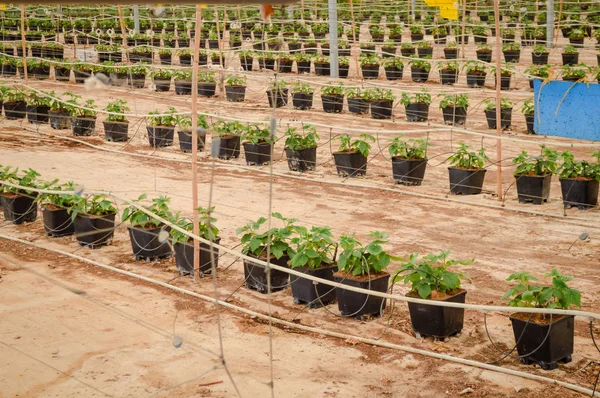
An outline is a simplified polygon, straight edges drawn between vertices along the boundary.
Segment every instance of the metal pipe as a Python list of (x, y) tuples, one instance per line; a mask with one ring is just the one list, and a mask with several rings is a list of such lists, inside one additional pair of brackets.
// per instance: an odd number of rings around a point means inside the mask
[(339, 78), (339, 70), (338, 47), (338, 37), (337, 14), (337, 0), (329, 0), (329, 26), (330, 58), (330, 78)]
[(133, 6), (134, 18), (134, 27), (135, 33), (140, 33), (140, 29), (139, 12), (139, 6), (140, 5), (136, 4)]
[(548, 49), (554, 47), (554, 0), (547, 0), (547, 11), (546, 9), (547, 14), (546, 29), (547, 36), (546, 40)]

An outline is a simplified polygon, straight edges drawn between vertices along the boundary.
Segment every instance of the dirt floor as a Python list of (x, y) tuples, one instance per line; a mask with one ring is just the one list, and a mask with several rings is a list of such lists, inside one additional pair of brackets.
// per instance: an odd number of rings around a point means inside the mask
[[(271, 375), (270, 344), (272, 340), (274, 395), (293, 397), (437, 397), (441, 396), (536, 397), (579, 396), (561, 387), (394, 350), (269, 325), (259, 319), (221, 308), (219, 316), (212, 304), (40, 249), (0, 239), (0, 358), (0, 397), (94, 397), (99, 396), (216, 397), (269, 395)], [(507, 275), (523, 269), (541, 277), (553, 268), (575, 277), (572, 286), (582, 291), (582, 310), (597, 311), (600, 306), (600, 241), (598, 236), (599, 209), (563, 211), (559, 181), (554, 177), (549, 203), (539, 206), (518, 204), (511, 161), (522, 149), (535, 153), (541, 143), (588, 157), (592, 149), (586, 142), (526, 135), (524, 119), (515, 105), (512, 130), (503, 133), (502, 152), (504, 202), (497, 200), (497, 167), (489, 166), (482, 196), (460, 197), (449, 195), (446, 158), (460, 141), (487, 147), (490, 158), (496, 162), (496, 140), (444, 127), (437, 99), (432, 106), (428, 123), (407, 123), (401, 106), (396, 107), (393, 121), (376, 121), (367, 116), (323, 114), (318, 94), (313, 110), (268, 109), (265, 90), (272, 73), (256, 72), (250, 76), (246, 103), (232, 104), (219, 97), (200, 100), (200, 110), (214, 115), (266, 122), (273, 115), (278, 119), (280, 136), (288, 125), (315, 123), (321, 135), (317, 170), (300, 176), (288, 171), (281, 139), (276, 145), (271, 210), (299, 219), (300, 225), (329, 225), (336, 237), (349, 232), (364, 240), (372, 229), (391, 234), (386, 249), (400, 256), (452, 250), (453, 259), (475, 258), (475, 263), (464, 270), (472, 279), (464, 284), (469, 303), (502, 305)], [(144, 120), (130, 117), (129, 143), (105, 143), (100, 116), (95, 135), (74, 142), (70, 131), (5, 120), (0, 125), (0, 164), (37, 169), (46, 180), (74, 181), (85, 189), (110, 191), (116, 196), (132, 199), (145, 192), (151, 197), (164, 193), (172, 198), (171, 207), (191, 216), (191, 155), (179, 152), (178, 145), (154, 151), (148, 145)], [(310, 310), (294, 304), (289, 287), (272, 295), (273, 316), (306, 325), (486, 362), (500, 358), (486, 337), (482, 312), (466, 311), (463, 333), (444, 342), (415, 338), (405, 303), (387, 308), (382, 318), (365, 321), (340, 318), (337, 306)], [(270, 167), (246, 167), (244, 159), (212, 162), (205, 150), (199, 156), (199, 201), (205, 208), (211, 198), (224, 246), (232, 248), (240, 244), (235, 229), (269, 213)], [(0, 224), (0, 234), (42, 244), (203, 294), (214, 296), (213, 279), (178, 278), (174, 258), (154, 263), (138, 262), (132, 257), (126, 224), (118, 226), (113, 244), (96, 251), (78, 247), (73, 237), (53, 239), (45, 237), (41, 221), (23, 225)], [(592, 387), (598, 371), (600, 355), (593, 347), (587, 319), (576, 319), (574, 360), (551, 372), (507, 358), (501, 366)], [(426, 179), (421, 187), (394, 186), (386, 146), (391, 138), (400, 134), (431, 138)], [(189, 98), (119, 87), (88, 92), (74, 83), (32, 82), (32, 87), (60, 92), (71, 91), (96, 99), (101, 109), (112, 98), (125, 98), (135, 114), (173, 106), (182, 111), (189, 108)], [(380, 143), (374, 147), (365, 178), (343, 180), (337, 177), (331, 154), (337, 144), (329, 139), (349, 128), (354, 135), (366, 130), (376, 132)], [(245, 289), (242, 263), (226, 254), (220, 258), (216, 284), (220, 298), (260, 313), (268, 313), (268, 297)], [(480, 90), (467, 89), (463, 73), (459, 84), (451, 88), (428, 82), (431, 93), (468, 92), (472, 101), (466, 126), (470, 131), (489, 134), (480, 102), (494, 96), (493, 86)], [(501, 349), (511, 349), (515, 339), (506, 313), (487, 313), (489, 332)], [(517, 78), (515, 89), (505, 93), (518, 104), (532, 95), (525, 78)], [(402, 82), (377, 81), (373, 84), (391, 85), (397, 95), (404, 91), (418, 91), (422, 86), (409, 82), (409, 72)], [(317, 87), (329, 79), (302, 76)], [(220, 363), (220, 329), (226, 368)], [(596, 53), (588, 49), (583, 56), (592, 63)], [(397, 284), (394, 293), (405, 294), (408, 288)], [(345, 84), (364, 85), (362, 81), (351, 77)], [(550, 58), (557, 62), (561, 54), (556, 49)], [(583, 241), (576, 240), (584, 231), (591, 237)], [(522, 60), (529, 60), (529, 49), (523, 51)]]

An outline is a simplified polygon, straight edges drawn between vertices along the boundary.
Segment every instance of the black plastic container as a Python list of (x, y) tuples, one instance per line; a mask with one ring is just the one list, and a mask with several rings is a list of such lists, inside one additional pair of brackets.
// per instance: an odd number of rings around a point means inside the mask
[(35, 201), (37, 194), (33, 193), (25, 195), (9, 193), (2, 193), (0, 199), (2, 206), (5, 220), (10, 221), (14, 224), (21, 224), (27, 222), (34, 222), (37, 218), (37, 204)]
[(560, 179), (564, 208), (576, 207), (581, 210), (585, 210), (596, 206), (598, 199), (599, 182), (597, 180), (589, 179), (584, 180), (574, 179)]
[(429, 108), (429, 104), (423, 103), (416, 103), (412, 104), (405, 105), (405, 109), (407, 121), (414, 122), (420, 122), (427, 121), (428, 119)]
[(240, 136), (227, 136), (218, 138), (219, 142), (219, 151), (218, 158), (226, 160), (233, 158), (238, 158), (240, 154), (240, 149), (241, 145), (240, 140)]
[(515, 175), (519, 203), (525, 203), (530, 202), (538, 205), (548, 201), (551, 186), (552, 174), (542, 176), (534, 175), (533, 176), (527, 175)]
[(266, 92), (268, 97), (269, 105), (272, 108), (277, 108), (282, 107), (287, 105), (288, 101), (288, 88), (276, 90), (269, 90)]
[(155, 147), (164, 147), (169, 146), (173, 144), (174, 133), (175, 127), (169, 126), (147, 126), (147, 130), (149, 142), (150, 146)]
[(377, 65), (362, 65), (361, 67), (362, 75), (363, 79), (367, 80), (370, 79), (377, 79), (379, 75), (379, 71), (380, 65), (376, 64)]
[(429, 71), (426, 70), (421, 68), (411, 67), (411, 78), (413, 82), (426, 82), (428, 79), (429, 75)]
[(313, 93), (307, 94), (308, 93), (303, 93), (297, 92), (299, 93), (292, 93), (292, 103), (294, 108), (296, 109), (303, 110), (307, 110), (311, 108), (312, 108), (313, 102)]
[(316, 165), (317, 147), (312, 147), (299, 150), (292, 150), (286, 147), (285, 149), (288, 165), (289, 170), (294, 171), (302, 172), (310, 170), (316, 170)]
[(483, 62), (487, 62), (488, 63), (492, 61), (492, 52), (490, 51), (477, 51), (476, 54), (478, 60)]
[(226, 100), (232, 102), (243, 102), (245, 99), (246, 90), (246, 86), (225, 86)]
[(261, 166), (267, 164), (271, 161), (271, 143), (263, 143), (255, 144), (248, 142), (244, 142), (243, 145), (244, 149), (244, 153), (247, 165), (254, 165)]
[(467, 115), (467, 107), (448, 107), (446, 108), (442, 108), (442, 112), (445, 125), (461, 126), (466, 123)]
[(440, 76), (441, 84), (447, 85), (451, 85), (456, 83), (458, 79), (458, 70), (440, 70)]
[(474, 170), (449, 167), (450, 192), (454, 194), (473, 195), (481, 193), (486, 171), (485, 169), (478, 169)]
[[(170, 228), (164, 226), (146, 229), (128, 226), (128, 229), (132, 247), (133, 254), (137, 260), (144, 260), (148, 261), (167, 258), (171, 256), (172, 252), (168, 239)], [(165, 236), (165, 240), (161, 243), (160, 238), (161, 232)]]
[[(355, 292), (340, 288), (336, 288), (336, 296), (338, 303), (338, 308), (343, 316), (352, 316), (359, 320), (364, 316), (380, 316), (386, 305), (385, 298)], [(359, 280), (353, 279), (339, 275), (334, 275), (334, 281), (340, 283), (351, 286), (375, 291), (383, 293), (387, 291), (390, 275), (386, 274), (379, 276), (372, 276), (373, 279)]]
[[(192, 133), (184, 131), (177, 131), (179, 140), (180, 150), (187, 153), (192, 151)], [(202, 128), (199, 128), (198, 131), (197, 147), (198, 151), (202, 151), (204, 149), (206, 137), (206, 130)]]
[(130, 82), (133, 88), (141, 89), (145, 87), (145, 85), (146, 75), (142, 74), (133, 74), (135, 75), (131, 75)]
[(170, 91), (171, 81), (172, 80), (163, 80), (153, 79), (153, 82), (155, 86), (155, 91), (158, 92), (166, 92)]
[(525, 115), (525, 116), (527, 131), (528, 134), (535, 134), (534, 123), (534, 115), (532, 114), (530, 115)]
[(401, 80), (403, 76), (403, 69), (401, 69), (394, 67), (387, 67), (389, 68), (384, 68), (386, 79), (392, 81)]
[(578, 63), (579, 57), (579, 53), (571, 54), (564, 54), (563, 52), (562, 57), (562, 61), (563, 65), (575, 65)]
[(453, 60), (458, 58), (458, 49), (454, 48), (444, 48), (444, 53), (445, 59), (451, 59)]
[(216, 87), (216, 83), (210, 83), (198, 82), (198, 95), (205, 97), (212, 97), (215, 95)]
[(26, 110), (26, 105), (25, 101), (18, 101), (16, 102), (4, 102), (3, 104), (4, 112), (6, 119), (11, 120), (25, 119), (27, 113)]
[(191, 81), (183, 80), (176, 80), (174, 81), (175, 87), (175, 93), (178, 95), (191, 95), (192, 85)]
[(421, 185), (425, 174), (427, 163), (427, 159), (407, 159), (396, 157), (392, 157), (392, 169), (394, 182), (403, 185)]
[(60, 112), (53, 111), (49, 111), (49, 118), (50, 126), (54, 129), (62, 130), (63, 129), (71, 129), (71, 119), (70, 114), (66, 111), (58, 111)]
[[(509, 129), (511, 125), (512, 117), (512, 108), (501, 108), (501, 129)], [(496, 129), (496, 109), (493, 109), (485, 111), (486, 119), (487, 117), (488, 128), (492, 129)]]
[(520, 54), (521, 54), (520, 50), (513, 50), (509, 51), (503, 51), (505, 62), (518, 63), (520, 60)]
[(343, 105), (344, 97), (343, 95), (321, 95), (323, 110), (327, 113), (341, 113), (343, 109)]
[[(517, 318), (513, 314), (510, 318), (512, 324), (515, 340), (518, 341), (517, 350), (519, 356), (523, 356), (520, 361), (525, 364), (529, 364), (538, 363), (543, 370), (552, 370), (558, 367), (557, 362), (569, 363), (572, 359), (572, 355), (574, 347), (574, 316), (563, 316), (553, 315), (553, 321), (549, 324), (541, 324)], [(528, 314), (522, 315), (529, 318)]]
[(318, 76), (330, 76), (330, 63), (321, 63), (315, 62), (315, 74)]
[(349, 177), (364, 176), (367, 171), (367, 157), (363, 156), (360, 152), (334, 152), (333, 154), (338, 176)]
[[(259, 264), (250, 261), (244, 260), (244, 272), (246, 287), (250, 289), (258, 291), (259, 293), (266, 294), (268, 293), (268, 282), (266, 268)], [(289, 274), (279, 270), (271, 269), (270, 272), (270, 277), (271, 293), (285, 289), (288, 285), (289, 279)], [(270, 263), (278, 265), (282, 267), (288, 267), (289, 256), (282, 256), (279, 260), (272, 256)], [(250, 255), (248, 256), (256, 258), (255, 256)], [(260, 259), (266, 262), (266, 259)]]
[(42, 214), (44, 229), (47, 236), (56, 237), (60, 237), (69, 236), (74, 234), (74, 225), (71, 214), (68, 213), (67, 209), (61, 208), (54, 208), (42, 207)]
[(91, 136), (95, 130), (96, 120), (95, 118), (84, 118), (72, 117), (72, 131), (74, 136)]
[(418, 58), (423, 58), (432, 57), (433, 53), (433, 48), (422, 48), (418, 47), (417, 50)]
[(111, 242), (114, 235), (115, 221), (115, 214), (110, 214), (103, 216), (92, 216), (84, 214), (79, 214), (75, 217), (74, 224), (75, 236), (79, 244), (79, 245), (89, 247), (87, 248), (95, 249), (108, 244)]
[[(510, 88), (511, 76), (509, 75), (501, 75), (501, 90), (509, 90)], [(497, 85), (496, 79), (495, 82)]]
[(105, 136), (105, 140), (112, 142), (126, 142), (128, 139), (128, 132), (129, 122), (117, 122), (103, 121)]
[(370, 103), (366, 100), (360, 97), (347, 97), (348, 105), (348, 109), (350, 113), (359, 114), (364, 114), (369, 113)]
[(392, 119), (393, 101), (391, 100), (383, 100), (381, 101), (372, 101), (370, 105), (371, 113), (372, 118), (377, 119)]
[(70, 80), (71, 70), (68, 68), (66, 68), (55, 66), (54, 71), (55, 69), (55, 79), (58, 81), (68, 81)]
[[(290, 278), (292, 293), (295, 304), (304, 304), (311, 308), (319, 308), (327, 305), (335, 301), (336, 297), (336, 288), (325, 284), (315, 283), (311, 280), (306, 279), (292, 274)], [(324, 279), (333, 281), (333, 274), (337, 269), (337, 265), (332, 265), (316, 269), (312, 269), (305, 267), (300, 267), (294, 268), (294, 270), (313, 276)]]
[[(189, 275), (193, 277), (194, 273), (194, 249), (193, 242), (187, 243), (177, 243), (173, 246), (175, 254), (176, 265), (181, 275)], [(211, 259), (211, 250), (213, 250), (215, 270), (218, 266), (219, 252), (218, 248), (214, 248), (205, 243), (200, 242), (200, 256), (199, 263), (200, 277), (207, 273), (211, 272), (212, 268)], [(215, 243), (219, 244), (221, 238), (217, 238)]]
[(27, 118), (30, 123), (37, 124), (45, 124), (49, 122), (49, 106), (26, 106)]
[(306, 73), (310, 73), (311, 69), (311, 61), (297, 61), (297, 68), (298, 74)]
[(474, 74), (470, 73), (472, 74), (467, 74), (467, 86), (471, 88), (484, 87), (487, 74)]
[(535, 65), (544, 65), (548, 64), (548, 61), (549, 53), (538, 53), (532, 52), (532, 64)]
[[(413, 330), (422, 336), (432, 336), (438, 338), (442, 338), (460, 333), (463, 327), (464, 319), (464, 309), (439, 306), (409, 302), (408, 304)], [(465, 303), (466, 293), (464, 290), (456, 294), (441, 301), (460, 303)]]

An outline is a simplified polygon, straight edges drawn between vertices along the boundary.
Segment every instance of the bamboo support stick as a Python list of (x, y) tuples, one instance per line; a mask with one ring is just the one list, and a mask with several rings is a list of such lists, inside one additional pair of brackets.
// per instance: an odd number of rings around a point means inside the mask
[[(198, 150), (197, 146), (198, 138), (198, 78), (200, 43), (201, 11), (201, 7), (198, 3), (196, 6), (196, 20), (194, 32), (194, 44), (192, 64), (192, 69), (193, 73), (192, 80), (191, 107), (192, 129), (192, 201), (193, 223), (193, 233), (198, 236), (199, 232), (198, 197)], [(194, 275), (195, 279), (200, 280), (200, 271), (199, 267), (200, 261), (200, 242), (194, 238), (194, 255), (193, 259)]]
[[(496, 33), (496, 77), (496, 130), (498, 138), (502, 135), (501, 120), (501, 46), (500, 23), (499, 0), (494, 0), (494, 13)], [(502, 201), (502, 167), (501, 163), (502, 157), (501, 139), (497, 139), (497, 146), (497, 188), (498, 200)]]

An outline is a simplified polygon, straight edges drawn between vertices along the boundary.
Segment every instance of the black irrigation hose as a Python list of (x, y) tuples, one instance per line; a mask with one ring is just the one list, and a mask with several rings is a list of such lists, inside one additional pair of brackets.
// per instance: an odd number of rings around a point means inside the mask
[[(600, 354), (600, 348), (596, 342), (593, 330), (593, 319), (591, 319), (590, 322), (590, 333), (594, 346)], [(600, 379), (600, 370), (599, 370), (594, 383), (593, 391), (591, 396), (594, 397), (596, 393)]]

